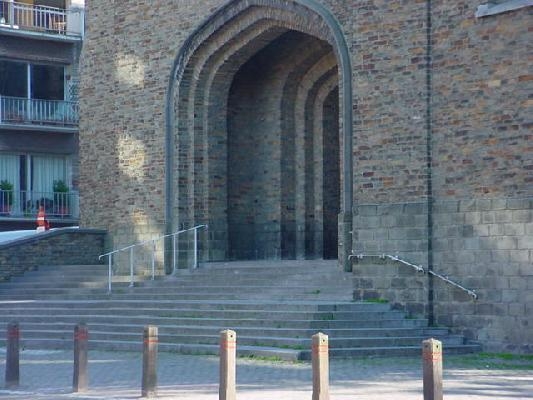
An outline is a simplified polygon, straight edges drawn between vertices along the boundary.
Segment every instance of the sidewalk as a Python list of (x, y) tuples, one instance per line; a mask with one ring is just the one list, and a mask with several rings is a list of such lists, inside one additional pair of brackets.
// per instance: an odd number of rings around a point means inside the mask
[[(0, 390), (0, 399), (94, 399), (135, 399), (140, 397), (141, 365), (141, 354), (122, 352), (89, 352), (90, 390), (84, 394), (71, 394), (72, 380), (72, 351), (23, 351), (21, 355), (21, 387), (15, 391)], [(411, 358), (392, 358), (388, 359), (330, 360), (330, 383), (332, 400), (400, 400), (422, 399), (422, 369), (420, 360)], [(444, 378), (444, 392), (446, 400), (487, 399), (533, 399), (533, 360), (522, 365), (484, 365), (484, 361), (477, 358), (451, 356), (445, 359)], [(237, 398), (244, 400), (310, 400), (312, 391), (311, 380), (312, 373), (310, 363), (294, 363), (245, 359), (238, 359), (237, 374)], [(160, 353), (158, 367), (159, 399), (218, 400), (218, 358), (211, 356), (187, 356), (178, 354)], [(0, 349), (0, 384), (3, 388), (5, 372), (5, 349)]]

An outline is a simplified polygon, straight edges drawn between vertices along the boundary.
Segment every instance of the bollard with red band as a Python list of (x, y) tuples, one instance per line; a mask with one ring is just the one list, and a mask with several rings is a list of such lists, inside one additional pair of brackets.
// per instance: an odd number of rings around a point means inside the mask
[(313, 387), (312, 400), (329, 400), (329, 340), (328, 336), (322, 333), (318, 333), (312, 336), (312, 359), (313, 381)]
[(19, 324), (16, 322), (12, 322), (8, 324), (7, 331), (6, 365), (5, 376), (5, 387), (8, 389), (18, 388), (20, 376), (19, 361), (19, 347), (20, 333)]
[(220, 333), (220, 371), (219, 394), (219, 400), (236, 400), (236, 332), (231, 330), (225, 330)]
[(88, 327), (84, 324), (77, 324), (74, 329), (74, 362), (73, 385), (73, 392), (82, 392), (87, 391), (88, 387)]
[(46, 220), (45, 211), (43, 206), (40, 206), (39, 209), (37, 219), (37, 231), (45, 231), (50, 229), (50, 225), (48, 220)]
[(443, 400), (442, 368), (442, 342), (435, 339), (429, 339), (422, 342), (423, 372), (423, 388), (424, 400)]
[(142, 382), (142, 397), (152, 398), (157, 396), (157, 362), (158, 340), (158, 330), (157, 326), (149, 325), (144, 328), (143, 339), (143, 359)]

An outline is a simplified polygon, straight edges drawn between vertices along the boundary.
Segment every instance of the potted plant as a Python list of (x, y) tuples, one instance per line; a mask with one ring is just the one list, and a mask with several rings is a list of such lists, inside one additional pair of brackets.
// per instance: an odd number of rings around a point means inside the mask
[(69, 215), (69, 200), (68, 196), (69, 188), (63, 180), (55, 180), (53, 184), (54, 200), (54, 207), (57, 214), (62, 215)]
[(10, 212), (13, 201), (13, 184), (6, 180), (0, 180), (0, 213), (6, 214)]

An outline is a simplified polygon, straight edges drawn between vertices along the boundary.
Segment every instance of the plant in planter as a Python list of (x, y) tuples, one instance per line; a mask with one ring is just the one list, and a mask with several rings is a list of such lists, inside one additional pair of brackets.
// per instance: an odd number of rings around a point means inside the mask
[(63, 215), (69, 215), (69, 195), (68, 197), (69, 188), (63, 180), (55, 180), (53, 184), (54, 200), (54, 209), (56, 214)]
[(10, 212), (13, 201), (13, 184), (6, 180), (2, 180), (0, 183), (0, 212), (5, 214)]

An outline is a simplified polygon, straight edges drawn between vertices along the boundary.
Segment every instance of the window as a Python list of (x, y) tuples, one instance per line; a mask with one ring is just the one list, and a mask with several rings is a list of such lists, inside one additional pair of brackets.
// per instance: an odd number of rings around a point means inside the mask
[(31, 64), (4, 60), (0, 60), (0, 95), (23, 98), (28, 98), (48, 100), (64, 100), (64, 67), (60, 66)]
[(27, 87), (27, 64), (25, 63), (16, 62), (0, 60), (0, 95), (15, 97), (22, 97), (26, 98), (28, 93)]
[[(48, 207), (52, 207), (55, 199), (58, 197), (54, 195), (54, 182), (60, 180), (64, 182), (69, 186), (70, 166), (69, 158), (65, 156), (39, 155), (37, 154), (5, 154), (0, 154), (0, 181), (7, 181), (13, 185), (13, 198), (11, 206), (11, 214), (24, 213), (35, 210), (39, 204), (44, 204)], [(2, 204), (0, 204), (0, 214), (2, 209)]]

